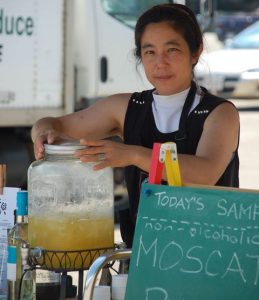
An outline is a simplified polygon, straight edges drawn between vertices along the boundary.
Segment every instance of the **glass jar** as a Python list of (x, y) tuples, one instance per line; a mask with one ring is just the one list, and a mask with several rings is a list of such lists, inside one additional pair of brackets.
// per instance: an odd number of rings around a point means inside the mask
[[(107, 168), (97, 171), (92, 170), (94, 163), (84, 163), (74, 156), (74, 152), (85, 147), (79, 144), (69, 143), (64, 143), (60, 145), (45, 145), (45, 155), (44, 159), (33, 162), (28, 170), (28, 198), (29, 220), (28, 237), (31, 248), (41, 247), (45, 250), (56, 251), (78, 251), (91, 249), (114, 248), (114, 208), (113, 185), (113, 173), (111, 168)], [(49, 263), (54, 267), (60, 268), (60, 262), (53, 260)], [(84, 260), (84, 268), (88, 268), (89, 260)], [(76, 255), (71, 253), (69, 260), (73, 261)]]

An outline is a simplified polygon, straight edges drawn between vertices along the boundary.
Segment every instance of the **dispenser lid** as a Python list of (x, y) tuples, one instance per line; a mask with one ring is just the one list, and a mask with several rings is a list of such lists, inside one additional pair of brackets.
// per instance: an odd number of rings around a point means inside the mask
[(86, 147), (86, 146), (79, 144), (81, 143), (77, 140), (70, 140), (68, 141), (63, 141), (58, 143), (52, 144), (44, 144), (45, 152), (48, 154), (72, 154), (77, 150), (85, 149)]

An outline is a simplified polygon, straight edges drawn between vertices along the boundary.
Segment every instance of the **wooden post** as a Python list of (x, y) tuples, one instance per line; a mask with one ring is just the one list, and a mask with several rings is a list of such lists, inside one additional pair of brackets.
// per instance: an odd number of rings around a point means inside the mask
[(3, 188), (5, 187), (6, 183), (6, 165), (4, 164), (0, 164), (0, 195), (4, 194), (3, 193)]

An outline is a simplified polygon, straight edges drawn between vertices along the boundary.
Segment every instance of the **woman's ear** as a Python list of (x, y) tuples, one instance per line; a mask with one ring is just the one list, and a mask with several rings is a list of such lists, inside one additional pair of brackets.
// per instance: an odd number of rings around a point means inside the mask
[(203, 44), (201, 44), (198, 50), (193, 54), (192, 55), (192, 63), (193, 67), (197, 64), (200, 56), (203, 50)]

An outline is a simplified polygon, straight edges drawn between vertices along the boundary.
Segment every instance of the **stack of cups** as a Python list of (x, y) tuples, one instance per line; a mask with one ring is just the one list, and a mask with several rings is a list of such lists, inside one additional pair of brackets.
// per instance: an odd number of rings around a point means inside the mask
[(96, 300), (109, 300), (111, 299), (110, 286), (100, 285), (99, 286), (95, 286), (93, 293), (93, 298), (91, 299)]
[(126, 289), (128, 274), (120, 274), (116, 275), (113, 275), (112, 278), (112, 283), (111, 287), (112, 291), (112, 300), (124, 300)]

